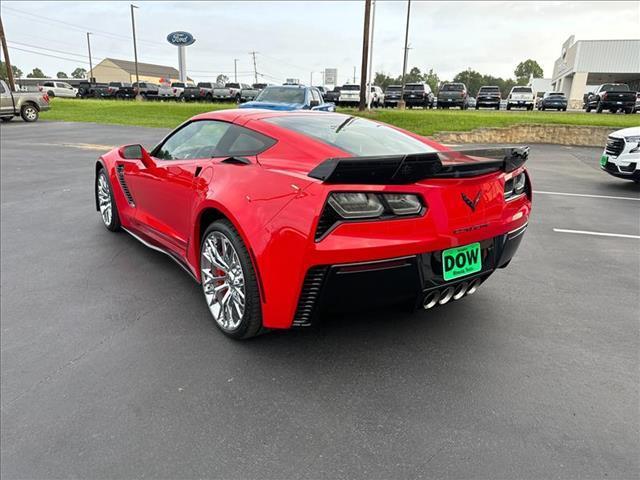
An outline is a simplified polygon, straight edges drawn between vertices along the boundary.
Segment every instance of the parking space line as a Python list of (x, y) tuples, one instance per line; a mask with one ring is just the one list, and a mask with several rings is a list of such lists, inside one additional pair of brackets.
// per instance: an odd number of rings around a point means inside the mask
[(595, 198), (612, 199), (621, 200), (640, 201), (640, 198), (629, 197), (625, 197), (602, 195), (584, 194), (560, 192), (540, 191), (534, 190), (533, 193), (538, 194), (548, 195), (571, 196), (582, 197)]
[(621, 234), (601, 232), (585, 231), (579, 230), (561, 229), (553, 228), (553, 231), (559, 233), (566, 233), (587, 235), (600, 236), (614, 237), (623, 238), (640, 239), (640, 236), (636, 235)]

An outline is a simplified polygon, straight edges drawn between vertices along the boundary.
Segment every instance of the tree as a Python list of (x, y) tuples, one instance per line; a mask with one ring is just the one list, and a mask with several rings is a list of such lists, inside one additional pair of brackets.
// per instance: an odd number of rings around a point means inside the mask
[(47, 77), (42, 71), (42, 70), (36, 67), (33, 70), (31, 73), (27, 74), (27, 78), (47, 78)]
[[(422, 82), (423, 80), (422, 74), (419, 68), (418, 67), (414, 67), (410, 69), (410, 71), (406, 74), (405, 79), (405, 84), (408, 83), (415, 83)], [(400, 75), (400, 83), (402, 79)]]
[(223, 74), (221, 74), (216, 77), (216, 84), (219, 85), (224, 85), (229, 82), (229, 77)]
[(83, 79), (87, 77), (87, 70), (83, 68), (79, 67), (78, 66), (71, 74), (72, 78), (77, 79)]
[(535, 78), (543, 78), (543, 69), (536, 61), (531, 59), (528, 59), (524, 61), (519, 63), (516, 68), (514, 72), (516, 78), (519, 84), (523, 84), (527, 83), (531, 75)]
[(57, 76), (58, 79), (65, 79), (69, 78), (65, 72), (59, 71), (61, 72), (58, 72), (56, 76)]
[(439, 76), (432, 70), (434, 69), (430, 69), (428, 73), (424, 73), (423, 78), (424, 82), (429, 85), (431, 89), (433, 92), (437, 92), (439, 87), (440, 81)]
[(395, 84), (396, 80), (382, 72), (376, 72), (373, 82), (373, 84), (381, 87), (384, 92), (389, 85)]
[(484, 80), (483, 75), (476, 71), (469, 68), (464, 71), (459, 73), (453, 78), (453, 82), (457, 82), (466, 84), (467, 90), (471, 96), (476, 96), (479, 89), (484, 84)]
[[(0, 79), (5, 80), (5, 82), (8, 78), (7, 77), (7, 68), (5, 62), (4, 62), (0, 60)], [(14, 65), (12, 65), (12, 71), (14, 79), (17, 78), (21, 78), (23, 74), (23, 73), (19, 68)]]

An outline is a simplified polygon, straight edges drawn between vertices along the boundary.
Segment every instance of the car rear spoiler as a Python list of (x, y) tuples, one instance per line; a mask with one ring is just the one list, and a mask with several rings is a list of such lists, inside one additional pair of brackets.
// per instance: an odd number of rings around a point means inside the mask
[(407, 184), (430, 178), (458, 178), (475, 176), (498, 171), (510, 172), (522, 166), (528, 160), (529, 146), (519, 146), (517, 147), (483, 148), (464, 149), (404, 155), (331, 158), (324, 161), (309, 172), (308, 176), (331, 184)]

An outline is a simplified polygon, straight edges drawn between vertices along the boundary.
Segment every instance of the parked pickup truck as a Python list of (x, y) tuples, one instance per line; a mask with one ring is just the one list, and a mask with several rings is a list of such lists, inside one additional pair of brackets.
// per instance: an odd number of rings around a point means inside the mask
[(533, 110), (534, 106), (535, 99), (535, 95), (531, 87), (527, 86), (514, 86), (511, 90), (507, 98), (506, 110), (511, 110), (512, 107), (522, 108), (526, 108), (528, 110)]
[(202, 101), (213, 102), (213, 95), (214, 83), (208, 82), (200, 82), (196, 85), (187, 84), (184, 89), (182, 94), (185, 101)]
[(7, 122), (16, 116), (21, 116), (25, 122), (33, 122), (37, 120), (41, 111), (50, 110), (48, 93), (38, 92), (12, 92), (4, 80), (0, 80), (0, 117), (3, 122)]
[(237, 83), (233, 83), (226, 83), (223, 88), (218, 86), (214, 88), (213, 92), (213, 96), (214, 100), (221, 101), (233, 101), (240, 104), (241, 94), (241, 90), (250, 88), (249, 84)]
[(623, 111), (628, 115), (634, 112), (636, 100), (636, 92), (630, 91), (629, 85), (623, 84), (602, 84), (595, 91), (588, 94), (585, 103), (585, 109), (588, 113), (594, 108), (598, 114), (604, 110), (608, 110), (612, 113), (616, 113), (618, 110)]
[(121, 82), (111, 82), (107, 85), (103, 86), (97, 86), (94, 91), (94, 96), (101, 97), (109, 98), (126, 99), (130, 99), (135, 97), (135, 93), (133, 87), (131, 83)]
[(479, 90), (477, 94), (475, 108), (477, 110), (482, 107), (494, 108), (495, 110), (499, 110), (501, 101), (502, 100), (500, 88), (497, 86), (482, 86)]
[(325, 103), (318, 89), (314, 87), (307, 87), (300, 85), (284, 85), (280, 86), (268, 86), (260, 93), (254, 101), (243, 103), (238, 108), (254, 108), (283, 111), (306, 110), (335, 111), (335, 104), (331, 103)]
[(258, 95), (268, 84), (262, 83), (254, 83), (251, 87), (247, 88), (243, 88), (241, 91), (241, 97), (240, 101), (245, 102), (254, 100)]
[(335, 86), (333, 90), (327, 92), (323, 97), (326, 102), (332, 102), (337, 104), (340, 94), (342, 87), (340, 86)]
[(91, 83), (87, 81), (83, 81), (79, 83), (78, 90), (78, 96), (81, 98), (95, 97), (100, 95), (96, 95), (96, 88), (105, 88), (109, 85), (105, 83), (94, 83), (96, 82)]
[(429, 108), (433, 108), (434, 100), (434, 96), (429, 85), (422, 82), (416, 83), (407, 83), (405, 86), (404, 98), (405, 104), (409, 109), (415, 106), (419, 106), (425, 109)]
[(458, 107), (462, 110), (468, 109), (469, 102), (467, 89), (465, 84), (461, 83), (445, 83), (440, 89), (438, 93), (437, 104), (437, 108), (440, 109), (452, 107)]
[(40, 92), (45, 92), (50, 98), (54, 97), (75, 98), (78, 93), (78, 89), (72, 87), (69, 83), (61, 81), (47, 81), (42, 84), (39, 88)]
[(159, 90), (159, 85), (154, 84), (149, 82), (141, 82), (139, 83), (135, 82), (132, 84), (134, 91), (135, 91), (145, 98), (157, 98)]

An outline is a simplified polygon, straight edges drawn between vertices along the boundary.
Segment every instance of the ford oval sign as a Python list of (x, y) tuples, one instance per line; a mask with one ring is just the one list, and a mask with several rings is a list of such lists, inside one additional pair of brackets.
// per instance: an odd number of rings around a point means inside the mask
[(177, 46), (187, 46), (191, 45), (196, 41), (192, 34), (183, 31), (171, 32), (167, 37), (167, 41), (171, 44)]

